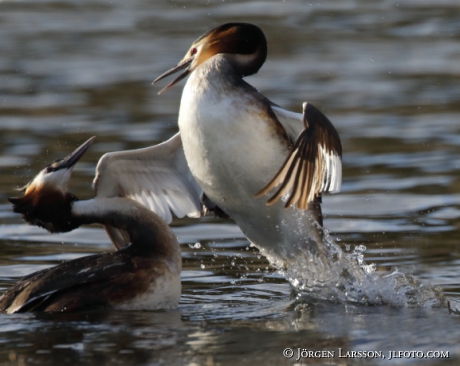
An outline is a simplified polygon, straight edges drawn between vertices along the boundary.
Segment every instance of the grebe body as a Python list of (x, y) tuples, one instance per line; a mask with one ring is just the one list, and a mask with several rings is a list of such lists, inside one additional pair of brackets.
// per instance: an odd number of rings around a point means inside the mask
[(116, 252), (93, 255), (66, 262), (55, 267), (36, 272), (24, 278), (0, 297), (0, 310), (9, 313), (31, 311), (62, 312), (85, 309), (106, 308), (125, 310), (150, 310), (176, 308), (179, 301), (181, 290), (180, 276), (181, 268), (181, 256), (180, 247), (174, 234), (165, 222), (156, 214), (142, 205), (128, 198), (97, 198), (81, 201), (67, 191), (68, 181), (74, 165), (83, 154), (91, 143), (91, 139), (66, 158), (59, 160), (47, 167), (27, 186), (23, 197), (10, 199), (14, 206), (15, 212), (21, 213), (27, 222), (47, 229), (52, 232), (66, 232), (85, 224), (97, 223), (117, 228), (127, 234), (130, 244)]
[[(182, 94), (179, 116), (179, 128), (186, 160), (193, 176), (200, 187), (211, 200), (235, 220), (249, 240), (274, 262), (283, 266), (306, 249), (314, 255), (322, 251), (322, 232), (321, 195), (326, 192), (335, 193), (341, 188), (341, 143), (335, 128), (323, 114), (310, 104), (304, 103), (303, 114), (286, 111), (270, 101), (254, 88), (244, 81), (242, 77), (256, 73), (265, 61), (267, 50), (265, 37), (260, 29), (254, 25), (242, 23), (228, 23), (213, 29), (194, 42), (184, 58), (178, 65), (157, 78), (155, 82), (180, 70), (185, 71), (159, 93), (166, 90), (185, 77), (190, 75)], [(281, 186), (267, 204), (261, 197), (277, 187)]]

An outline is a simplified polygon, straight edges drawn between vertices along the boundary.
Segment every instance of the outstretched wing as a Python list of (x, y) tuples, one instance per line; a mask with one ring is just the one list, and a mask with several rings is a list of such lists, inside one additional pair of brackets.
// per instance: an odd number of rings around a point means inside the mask
[[(182, 145), (180, 134), (178, 133), (169, 140), (158, 145), (141, 149), (107, 153), (100, 160), (96, 169), (96, 176), (94, 180), (95, 196), (100, 197), (127, 197), (137, 201), (161, 216), (165, 222), (170, 223), (172, 219), (172, 212), (178, 217), (188, 216), (193, 217), (201, 217), (202, 205), (200, 201), (203, 192), (194, 179), (186, 161)], [(126, 235), (120, 230), (110, 227), (105, 227), (115, 246), (119, 248), (127, 244)]]
[[(303, 103), (303, 121), (304, 127), (283, 164), (271, 182), (255, 196), (259, 198), (274, 188), (280, 186), (273, 196), (267, 201), (267, 205), (271, 205), (283, 196), (287, 197), (285, 208), (295, 204), (300, 209), (307, 209), (310, 202), (325, 192), (334, 193), (338, 192), (341, 186), (342, 164), (341, 165), (342, 149), (339, 136), (329, 119), (311, 104)], [(296, 114), (281, 109), (277, 107), (271, 107), (290, 137), (295, 132), (299, 120), (295, 118)]]

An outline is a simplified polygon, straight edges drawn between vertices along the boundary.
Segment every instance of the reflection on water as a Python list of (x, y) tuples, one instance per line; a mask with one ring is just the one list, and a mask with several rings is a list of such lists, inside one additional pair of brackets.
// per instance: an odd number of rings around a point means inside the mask
[[(153, 79), (180, 59), (192, 40), (209, 28), (228, 21), (256, 22), (268, 35), (269, 55), (265, 66), (248, 81), (279, 105), (299, 112), (303, 101), (312, 102), (330, 117), (341, 135), (344, 149), (343, 193), (324, 198), (325, 224), (332, 238), (349, 254), (364, 244), (364, 261), (375, 265), (376, 273), (409, 273), (426, 286), (439, 286), (454, 305), (459, 301), (459, 254), (460, 198), (459, 174), (460, 158), (460, 95), (458, 88), (460, 77), (460, 9), (457, 0), (431, 2), (382, 0), (373, 2), (357, 0), (307, 2), (296, 0), (281, 2), (255, 1), (204, 1), (194, 4), (183, 1), (91, 1), (0, 1), (0, 241), (0, 288), (5, 289), (21, 276), (78, 256), (112, 249), (102, 229), (90, 228), (57, 237), (25, 225), (11, 212), (5, 197), (12, 196), (46, 163), (65, 155), (93, 134), (98, 140), (76, 168), (71, 188), (80, 198), (87, 198), (96, 162), (103, 152), (148, 146), (170, 137), (177, 129), (180, 86), (158, 97), (159, 87), (149, 85)], [(294, 364), (281, 355), (285, 347), (319, 350), (449, 350), (452, 357), (441, 362), (456, 364), (459, 352), (458, 318), (445, 309), (372, 307), (318, 303), (307, 298), (296, 299), (287, 281), (249, 244), (236, 226), (210, 217), (197, 221), (186, 219), (175, 221), (175, 230), (182, 243), (184, 263), (182, 300), (178, 312), (156, 313), (98, 313), (0, 316), (0, 357), (14, 364), (68, 362), (158, 364), (241, 364)], [(402, 359), (391, 362), (418, 364), (415, 359)], [(324, 359), (309, 359), (309, 363), (324, 364)], [(333, 360), (347, 365), (357, 360)], [(426, 360), (429, 365), (441, 360)], [(375, 358), (370, 364), (383, 363)]]

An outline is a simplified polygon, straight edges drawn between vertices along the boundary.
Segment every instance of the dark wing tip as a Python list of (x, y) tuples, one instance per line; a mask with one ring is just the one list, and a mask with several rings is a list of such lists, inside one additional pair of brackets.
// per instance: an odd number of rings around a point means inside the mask
[(339, 191), (341, 182), (341, 160), (342, 150), (339, 136), (333, 125), (325, 115), (310, 103), (303, 103), (303, 120), (305, 128), (300, 134), (280, 169), (270, 183), (258, 193), (256, 197), (263, 195), (275, 187), (280, 186), (276, 193), (268, 200), (267, 205), (273, 204), (284, 195), (289, 194), (284, 208), (288, 208), (294, 205), (299, 209), (308, 209), (310, 203), (312, 202), (324, 192), (329, 192), (333, 193)]
[(334, 150), (338, 156), (342, 157), (342, 148), (340, 138), (338, 133), (334, 126), (327, 116), (323, 114), (320, 110), (310, 103), (304, 102), (303, 105), (303, 121), (306, 128), (313, 127), (321, 131), (318, 137), (318, 142), (324, 145), (329, 149)]

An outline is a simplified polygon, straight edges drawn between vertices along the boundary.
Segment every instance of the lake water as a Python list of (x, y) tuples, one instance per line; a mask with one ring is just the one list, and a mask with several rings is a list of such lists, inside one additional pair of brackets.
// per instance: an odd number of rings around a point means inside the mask
[[(151, 146), (168, 138), (177, 131), (177, 115), (183, 82), (160, 96), (156, 94), (165, 85), (151, 86), (151, 81), (181, 60), (192, 41), (209, 28), (232, 20), (259, 24), (268, 38), (269, 56), (259, 73), (247, 80), (278, 105), (300, 112), (302, 102), (309, 101), (322, 110), (336, 126), (344, 145), (342, 193), (324, 197), (325, 224), (331, 237), (350, 257), (363, 254), (365, 263), (374, 264), (377, 274), (406, 279), (402, 300), (388, 305), (368, 306), (347, 301), (325, 302), (295, 295), (283, 273), (278, 273), (248, 242), (235, 224), (210, 217), (176, 220), (173, 225), (183, 247), (183, 294), (177, 312), (87, 312), (71, 314), (0, 314), (0, 364), (49, 364), (226, 365), (266, 365), (323, 364), (334, 365), (427, 364), (457, 365), (460, 358), (460, 318), (450, 313), (435, 291), (441, 290), (455, 312), (460, 302), (460, 85), (460, 3), (456, 0), (418, 1), (414, 0), (244, 1), (107, 1), (42, 0), (38, 1), (0, 1), (0, 291), (6, 290), (24, 275), (83, 255), (113, 250), (101, 227), (83, 228), (65, 235), (52, 235), (23, 223), (6, 202), (46, 164), (67, 154), (91, 135), (98, 138), (75, 170), (70, 190), (81, 198), (90, 198), (95, 165), (103, 152)], [(311, 356), (297, 360), (298, 349), (335, 352), (333, 358)], [(340, 349), (343, 356), (352, 351), (376, 351), (376, 358), (338, 358)], [(391, 351), (420, 352), (391, 359)], [(427, 289), (422, 301), (410, 295), (422, 288)], [(285, 348), (293, 349), (293, 358), (282, 356)]]

